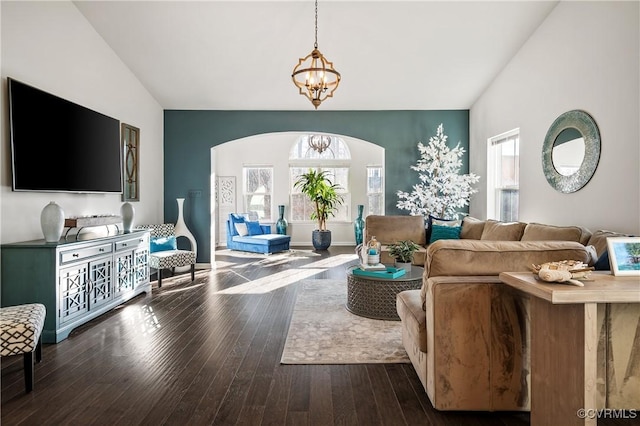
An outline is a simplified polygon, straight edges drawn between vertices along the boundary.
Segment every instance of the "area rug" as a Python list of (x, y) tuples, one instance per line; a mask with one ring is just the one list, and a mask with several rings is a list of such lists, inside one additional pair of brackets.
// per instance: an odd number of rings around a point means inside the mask
[(401, 321), (387, 321), (364, 318), (351, 313), (345, 308), (347, 287), (346, 280), (316, 279), (303, 280), (299, 290), (281, 360), (281, 364), (350, 364), (373, 363), (410, 363), (401, 341)]

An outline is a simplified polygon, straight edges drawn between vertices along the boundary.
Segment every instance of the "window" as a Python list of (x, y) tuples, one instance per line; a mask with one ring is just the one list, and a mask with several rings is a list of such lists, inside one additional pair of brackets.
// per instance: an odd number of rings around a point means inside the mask
[[(310, 167), (290, 167), (290, 175), (291, 213), (291, 220), (296, 221), (301, 221), (310, 220), (311, 213), (315, 210), (315, 205), (310, 201), (306, 195), (301, 193), (299, 188), (295, 188), (294, 184), (300, 175), (306, 173)], [(350, 204), (350, 195), (348, 191), (349, 171), (349, 167), (338, 167), (334, 168), (320, 167), (311, 167), (321, 171), (327, 171), (327, 174), (332, 183), (337, 183), (342, 188), (337, 192), (342, 196), (344, 201), (335, 213), (335, 216), (329, 219), (349, 221), (348, 208)]]
[(259, 220), (270, 221), (272, 218), (272, 201), (273, 179), (273, 167), (257, 167), (245, 166), (243, 169), (243, 189), (244, 207), (249, 214), (257, 215)]
[(384, 214), (384, 205), (383, 207), (384, 194), (383, 185), (382, 166), (368, 166), (367, 169), (367, 187), (366, 185), (368, 203), (365, 215), (371, 214), (374, 215), (380, 215)]
[[(350, 154), (348, 147), (343, 139), (335, 136), (320, 134), (301, 135), (290, 153), (290, 188), (291, 206), (290, 213), (292, 221), (311, 221), (310, 217), (315, 208), (305, 195), (300, 192), (299, 188), (294, 188), (294, 183), (300, 175), (306, 172), (311, 168), (320, 171), (326, 171), (332, 183), (336, 183), (342, 188), (339, 192), (345, 200), (330, 220), (340, 220), (349, 221), (350, 194), (349, 190)], [(323, 145), (322, 153), (312, 147), (312, 143)]]
[(503, 221), (518, 221), (519, 191), (519, 128), (488, 139), (487, 176), (487, 217)]

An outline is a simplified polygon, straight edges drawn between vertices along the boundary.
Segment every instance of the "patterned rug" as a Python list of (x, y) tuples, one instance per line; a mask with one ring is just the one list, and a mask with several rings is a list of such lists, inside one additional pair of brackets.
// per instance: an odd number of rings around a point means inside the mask
[(401, 341), (401, 323), (397, 321), (387, 321), (364, 318), (351, 313), (345, 308), (347, 287), (346, 280), (311, 279), (302, 281), (302, 286), (299, 290), (281, 360), (281, 364), (349, 364), (372, 363), (410, 363)]

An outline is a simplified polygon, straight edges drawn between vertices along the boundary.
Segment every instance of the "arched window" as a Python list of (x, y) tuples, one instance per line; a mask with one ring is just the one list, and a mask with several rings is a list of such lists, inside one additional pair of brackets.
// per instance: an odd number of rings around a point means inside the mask
[(351, 163), (350, 149), (342, 138), (332, 135), (314, 133), (300, 136), (290, 151), (289, 162), (290, 173), (291, 221), (309, 221), (314, 207), (304, 194), (293, 185), (299, 176), (311, 168), (321, 171), (327, 171), (332, 183), (337, 183), (341, 188), (340, 193), (343, 197), (344, 201), (332, 220), (349, 220), (350, 193), (349, 186), (349, 174)]

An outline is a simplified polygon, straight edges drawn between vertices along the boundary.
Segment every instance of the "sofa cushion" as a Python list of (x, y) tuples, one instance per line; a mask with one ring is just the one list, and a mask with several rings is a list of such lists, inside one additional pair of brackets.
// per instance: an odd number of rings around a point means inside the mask
[(177, 250), (177, 243), (176, 236), (169, 236), (167, 237), (152, 237), (150, 240), (150, 252), (155, 253), (160, 251)]
[(487, 220), (484, 226), (480, 240), (503, 241), (519, 241), (523, 234), (525, 228), (527, 224), (522, 222), (504, 222), (493, 220)]
[[(588, 241), (590, 234), (586, 229), (576, 226), (558, 226), (535, 223), (528, 223), (525, 228), (522, 236), (521, 241), (575, 241), (584, 244)], [(582, 235), (586, 233), (586, 237)]]
[(248, 232), (248, 235), (252, 236), (256, 235), (260, 235), (264, 234), (264, 233), (258, 221), (247, 221), (246, 224)]
[(599, 259), (607, 250), (607, 237), (626, 237), (630, 235), (606, 230), (596, 230), (591, 236), (588, 242), (588, 245), (593, 245), (595, 248)]
[(461, 220), (453, 219), (449, 219), (439, 218), (432, 215), (429, 215), (427, 219), (426, 232), (426, 240), (428, 244), (434, 241), (431, 237), (433, 230), (433, 225), (444, 226), (453, 226), (451, 227), (461, 226), (462, 222)]
[(246, 223), (244, 222), (238, 222), (233, 224), (236, 231), (239, 236), (243, 237), (249, 234), (248, 228)]
[(364, 241), (368, 242), (374, 235), (381, 244), (390, 244), (405, 240), (410, 240), (417, 244), (422, 246), (426, 245), (425, 219), (421, 216), (397, 215), (391, 215), (387, 216), (381, 215), (368, 215), (365, 220), (365, 236)]
[(403, 328), (408, 332), (412, 339), (422, 352), (427, 352), (427, 337), (426, 314), (422, 307), (420, 290), (406, 290), (397, 294), (396, 299), (396, 307), (398, 315), (401, 319)]
[(270, 245), (278, 244), (290, 241), (290, 236), (283, 235), (277, 234), (261, 234), (263, 235), (247, 236), (234, 236), (232, 239), (233, 242), (249, 244), (269, 246)]
[(461, 226), (449, 225), (440, 225), (433, 223), (430, 229), (431, 229), (429, 242), (432, 243), (439, 240), (444, 239), (459, 239), (460, 237)]
[(231, 213), (229, 216), (232, 223), (243, 223), (245, 222), (245, 218), (243, 215), (235, 213)]
[(463, 217), (460, 238), (463, 239), (471, 239), (480, 240), (485, 226), (485, 221), (469, 216)]

